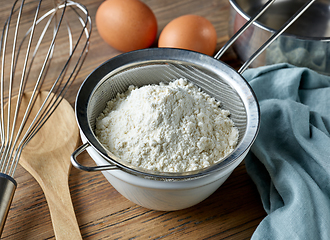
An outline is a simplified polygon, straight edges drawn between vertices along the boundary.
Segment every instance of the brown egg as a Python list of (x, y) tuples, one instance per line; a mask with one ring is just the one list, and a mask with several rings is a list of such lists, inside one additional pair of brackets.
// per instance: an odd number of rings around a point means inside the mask
[(96, 14), (96, 25), (99, 33), (103, 40), (116, 49), (121, 51), (126, 52), (149, 47), (153, 44), (157, 34), (157, 21), (155, 16), (151, 9), (144, 3), (138, 0), (105, 0), (99, 7)]
[(217, 41), (217, 36), (216, 31), (213, 25), (208, 20), (203, 17), (195, 15), (184, 15), (173, 20), (166, 25), (159, 36), (158, 47), (166, 47), (181, 48), (195, 51), (203, 53), (209, 55), (213, 55), (216, 47)]

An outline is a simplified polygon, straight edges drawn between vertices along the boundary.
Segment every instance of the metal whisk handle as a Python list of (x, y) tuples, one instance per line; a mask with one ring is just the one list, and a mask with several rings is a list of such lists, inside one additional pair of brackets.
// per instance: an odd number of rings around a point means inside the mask
[(10, 176), (3, 173), (0, 173), (0, 236), (1, 236), (5, 223), (8, 213), (11, 203), (12, 202), (17, 185), (16, 181), (11, 177)]

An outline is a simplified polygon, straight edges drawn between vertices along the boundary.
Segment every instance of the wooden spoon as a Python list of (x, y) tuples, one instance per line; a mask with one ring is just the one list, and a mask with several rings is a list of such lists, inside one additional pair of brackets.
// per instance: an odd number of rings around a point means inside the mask
[[(72, 153), (76, 148), (79, 142), (79, 131), (76, 123), (73, 108), (64, 98), (63, 100), (44, 125), (23, 150), (19, 163), (35, 178), (43, 190), (49, 207), (52, 223), (54, 230), (55, 236), (57, 240), (67, 240), (82, 239), (72, 203), (68, 182), (69, 173), (71, 168), (70, 157)], [(43, 91), (38, 97), (32, 112), (31, 116), (35, 116), (48, 93)], [(25, 93), (22, 101), (20, 110), (25, 110), (30, 98), (31, 94)], [(19, 120), (23, 115), (20, 111)], [(28, 120), (32, 121), (32, 117)]]

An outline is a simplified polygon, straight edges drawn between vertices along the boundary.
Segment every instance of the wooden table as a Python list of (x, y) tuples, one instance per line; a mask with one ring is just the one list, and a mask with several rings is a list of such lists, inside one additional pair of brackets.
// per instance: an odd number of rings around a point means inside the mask
[[(259, 223), (266, 215), (262, 207), (259, 195), (253, 183), (247, 173), (243, 161), (225, 183), (210, 197), (196, 206), (183, 210), (171, 212), (162, 212), (146, 209), (135, 204), (124, 198), (111, 186), (100, 172), (88, 173), (72, 168), (69, 183), (74, 207), (83, 239), (245, 239), (250, 238)], [(18, 186), (1, 239), (55, 239), (48, 208), (43, 192), (37, 182), (19, 165), (14, 175)], [(184, 14), (196, 14), (204, 16), (214, 24), (218, 34), (218, 50), (228, 39), (227, 33), (229, 14), (229, 0), (209, 0), (205, 1), (195, 0), (144, 0), (154, 12), (158, 20), (159, 32), (172, 19)], [(75, 82), (66, 97), (73, 106), (76, 94), (81, 83), (88, 74), (100, 64), (120, 53), (109, 46), (100, 38), (95, 25), (95, 13), (102, 0), (78, 0), (88, 8), (93, 21), (93, 29), (89, 54)], [(222, 60), (235, 68), (240, 65), (233, 52), (229, 49)], [(0, 19), (2, 24), (13, 1), (1, 0)], [(83, 164), (88, 165), (94, 163), (86, 152), (78, 157)]]

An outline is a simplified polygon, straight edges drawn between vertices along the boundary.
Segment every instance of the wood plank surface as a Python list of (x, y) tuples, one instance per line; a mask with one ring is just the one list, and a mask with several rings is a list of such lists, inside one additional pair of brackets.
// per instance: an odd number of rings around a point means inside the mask
[[(260, 222), (266, 215), (263, 209), (258, 192), (247, 173), (243, 161), (235, 170), (226, 182), (212, 195), (204, 201), (197, 205), (184, 210), (169, 212), (153, 211), (139, 206), (122, 197), (108, 182), (100, 172), (85, 172), (72, 168), (69, 180), (69, 184), (74, 207), (83, 239), (249, 239)], [(19, 165), (14, 176), (18, 186), (1, 239), (11, 240), (18, 239), (55, 239), (46, 199), (38, 183)], [(184, 14), (197, 14), (205, 17), (211, 21), (217, 30), (218, 38), (217, 50), (228, 40), (229, 0), (209, 0), (205, 1), (195, 0), (143, 0), (154, 12), (158, 21), (158, 33), (172, 19)], [(75, 82), (70, 88), (66, 98), (73, 106), (78, 89), (82, 82), (98, 65), (121, 53), (108, 45), (100, 38), (95, 25), (95, 13), (102, 0), (78, 0), (87, 7), (92, 18), (93, 26), (90, 49), (86, 60)], [(222, 60), (237, 69), (240, 64), (232, 50), (228, 50)], [(1, 24), (6, 20), (12, 1), (1, 0), (0, 16)], [(95, 164), (85, 151), (79, 156), (79, 160), (86, 165)]]

